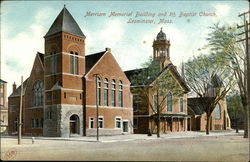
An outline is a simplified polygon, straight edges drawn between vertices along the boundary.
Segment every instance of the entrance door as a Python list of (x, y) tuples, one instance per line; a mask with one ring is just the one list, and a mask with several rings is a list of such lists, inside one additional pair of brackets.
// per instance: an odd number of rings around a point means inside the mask
[(128, 132), (128, 121), (123, 121), (123, 132)]
[(80, 129), (79, 125), (80, 127), (79, 118), (77, 115), (72, 115), (70, 118), (70, 129), (69, 127), (70, 131), (70, 134), (79, 134), (80, 132), (80, 130), (79, 127)]

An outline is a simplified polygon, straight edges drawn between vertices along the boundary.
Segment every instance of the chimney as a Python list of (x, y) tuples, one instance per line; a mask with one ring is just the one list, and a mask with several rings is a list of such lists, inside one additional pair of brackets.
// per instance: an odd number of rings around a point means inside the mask
[(13, 92), (16, 91), (16, 85), (14, 81), (13, 88)]
[(105, 51), (111, 52), (111, 48), (105, 48)]

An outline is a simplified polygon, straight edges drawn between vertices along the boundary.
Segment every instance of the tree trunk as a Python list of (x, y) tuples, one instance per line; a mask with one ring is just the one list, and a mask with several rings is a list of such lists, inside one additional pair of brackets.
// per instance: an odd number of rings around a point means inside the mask
[(160, 136), (160, 113), (159, 108), (160, 110), (159, 105), (158, 98), (159, 100), (158, 90), (157, 92), (157, 138), (161, 137)]
[(160, 136), (160, 113), (158, 113), (157, 118), (157, 138), (161, 137)]
[(248, 119), (248, 111), (246, 108), (245, 110), (244, 113), (245, 111), (244, 116), (244, 136), (242, 137), (247, 138), (248, 138), (248, 123), (249, 125), (248, 121), (249, 117)]
[(238, 124), (238, 118), (235, 119), (236, 125), (236, 133), (239, 133)]
[(206, 135), (209, 135), (210, 123), (210, 115), (207, 115), (207, 119), (206, 128)]

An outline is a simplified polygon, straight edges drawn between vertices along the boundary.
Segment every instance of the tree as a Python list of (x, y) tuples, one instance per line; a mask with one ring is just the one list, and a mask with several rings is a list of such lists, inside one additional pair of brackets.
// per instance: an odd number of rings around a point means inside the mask
[[(147, 108), (151, 109), (153, 113), (151, 116), (155, 122), (157, 127), (157, 136), (159, 139), (160, 135), (160, 124), (161, 116), (163, 113), (163, 111), (166, 107), (166, 102), (165, 102), (168, 95), (170, 93), (174, 96), (178, 96), (183, 95), (184, 91), (179, 85), (176, 80), (171, 73), (171, 69), (175, 68), (173, 64), (172, 63), (168, 64), (165, 68), (161, 70), (159, 61), (154, 61), (150, 56), (150, 58), (147, 62), (142, 65), (143, 67), (142, 69), (138, 69), (136, 73), (130, 78), (133, 88), (132, 87), (132, 92), (133, 94), (137, 94), (138, 103), (144, 103), (145, 107), (141, 110), (139, 111), (146, 111)], [(176, 101), (174, 98), (173, 103)]]
[(234, 75), (234, 79), (236, 80), (240, 95), (243, 108), (244, 122), (244, 138), (248, 138), (248, 126), (249, 114), (247, 96), (247, 81), (246, 50), (245, 44), (242, 42), (237, 42), (237, 40), (241, 39), (243, 39), (239, 37), (238, 33), (243, 31), (237, 31), (236, 27), (224, 26), (220, 26), (219, 24), (215, 24), (215, 25), (211, 27), (211, 32), (208, 36), (207, 41), (208, 39), (208, 46), (207, 46), (209, 49), (213, 54), (217, 63), (221, 65), (222, 67), (230, 69), (231, 73), (235, 74)]
[(199, 98), (197, 105), (204, 111), (206, 112), (207, 121), (206, 126), (206, 134), (209, 135), (209, 132), (211, 115), (215, 107), (219, 101), (223, 99), (232, 86), (232, 80), (231, 78), (232, 76), (227, 69), (222, 69), (220, 65), (216, 64), (215, 59), (212, 55), (207, 55), (201, 54), (186, 63), (185, 64), (185, 78), (187, 83), (191, 90), (192, 90), (196, 93)]
[(235, 122), (236, 129), (236, 133), (238, 133), (239, 132), (238, 123), (239, 120), (243, 110), (242, 102), (241, 101), (241, 97), (237, 94), (233, 94), (227, 97), (227, 107), (229, 115), (231, 118), (231, 120)]

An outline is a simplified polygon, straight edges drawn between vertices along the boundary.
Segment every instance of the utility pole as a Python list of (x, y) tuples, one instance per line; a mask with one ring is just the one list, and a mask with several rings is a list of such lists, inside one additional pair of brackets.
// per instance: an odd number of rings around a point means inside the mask
[(21, 144), (21, 138), (22, 124), (22, 103), (23, 89), (23, 76), (21, 76), (21, 85), (20, 100), (20, 107), (19, 111), (20, 109), (19, 114), (19, 122), (18, 137), (18, 144)]
[[(245, 38), (242, 39), (236, 42), (238, 42), (245, 41), (246, 61), (246, 65), (243, 66), (247, 66), (245, 68), (246, 74), (247, 88), (246, 86), (247, 98), (247, 104), (248, 122), (248, 135), (246, 136), (249, 136), (250, 125), (249, 121), (250, 115), (249, 111), (250, 109), (250, 52), (249, 54), (250, 48), (249, 40), (250, 24), (250, 2), (249, 5), (249, 10), (246, 12), (239, 14), (239, 17), (242, 17), (243, 15), (244, 24), (240, 26), (237, 25), (237, 28), (243, 28), (244, 26), (244, 32), (243, 32), (238, 35), (242, 35), (245, 34)], [(247, 20), (247, 16), (248, 14), (248, 18)], [(244, 136), (245, 138), (245, 133)]]
[(98, 85), (99, 87), (98, 83), (99, 85), (98, 80), (98, 74), (94, 74), (96, 81), (96, 119), (97, 123), (96, 121), (97, 135), (97, 141), (99, 141), (99, 111), (98, 113), (99, 109), (98, 111), (99, 107), (99, 102), (98, 89)]

